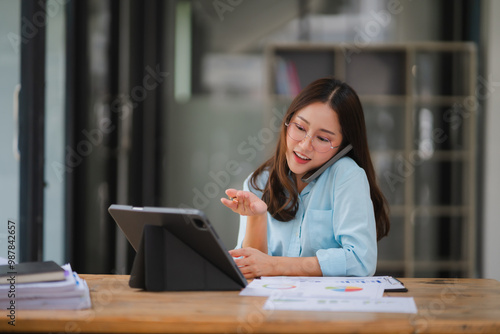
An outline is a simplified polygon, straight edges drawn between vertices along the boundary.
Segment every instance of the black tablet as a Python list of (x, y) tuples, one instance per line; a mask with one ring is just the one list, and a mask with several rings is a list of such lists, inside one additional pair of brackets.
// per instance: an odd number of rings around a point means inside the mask
[(203, 212), (195, 209), (148, 207), (136, 207), (120, 205), (111, 205), (108, 210), (111, 215), (137, 253), (131, 273), (130, 286), (152, 291), (215, 290), (240, 290), (246, 286), (247, 282), (213, 227)]

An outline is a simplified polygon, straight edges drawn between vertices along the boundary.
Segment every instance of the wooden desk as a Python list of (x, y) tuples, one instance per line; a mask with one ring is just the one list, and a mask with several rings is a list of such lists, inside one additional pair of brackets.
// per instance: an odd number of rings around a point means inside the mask
[(485, 279), (422, 279), (408, 278), (402, 280), (409, 289), (409, 293), (389, 293), (388, 296), (414, 296), (418, 309), (418, 314), (353, 313), (276, 311), (262, 309), (266, 297), (242, 297), (236, 292), (168, 292), (154, 293), (128, 288), (128, 276), (116, 275), (80, 275), (87, 281), (91, 291), (92, 308), (88, 310), (72, 311), (16, 311), (16, 327), (9, 326), (3, 311), (0, 322), (0, 331), (71, 333), (71, 332), (90, 333), (235, 333), (332, 333), (336, 332), (403, 333), (457, 333), (500, 332), (500, 281)]

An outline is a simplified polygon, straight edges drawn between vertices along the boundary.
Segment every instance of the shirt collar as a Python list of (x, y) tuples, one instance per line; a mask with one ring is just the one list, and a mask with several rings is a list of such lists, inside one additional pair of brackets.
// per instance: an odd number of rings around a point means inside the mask
[(307, 184), (305, 188), (303, 189), (299, 195), (301, 196), (305, 196), (306, 195), (310, 192), (312, 188), (315, 184), (317, 180), (318, 179), (315, 179), (313, 180)]
[[(317, 178), (307, 184), (305, 188), (299, 193), (299, 196), (304, 196), (308, 194), (317, 181)], [(289, 170), (288, 177), (293, 180), (292, 174), (294, 174), (290, 171)]]

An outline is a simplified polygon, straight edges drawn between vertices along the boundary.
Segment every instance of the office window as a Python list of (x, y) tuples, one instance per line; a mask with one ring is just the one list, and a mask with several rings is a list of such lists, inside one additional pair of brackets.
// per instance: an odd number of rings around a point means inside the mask
[(44, 202), (44, 259), (63, 264), (65, 260), (65, 246), (64, 241), (65, 235), (64, 212), (64, 186), (66, 169), (60, 167), (64, 165), (66, 151), (64, 134), (65, 122), (64, 108), (65, 104), (65, 36), (65, 7), (55, 0), (47, 0), (47, 6), (50, 10), (51, 15), (47, 15), (46, 82), (45, 149), (45, 180), (46, 184)]
[[(7, 225), (9, 219), (19, 225), (19, 166), (18, 137), (19, 131), (17, 95), (19, 91), (20, 73), (20, 52), (21, 2), (2, 0), (0, 4), (0, 30), (2, 34), (0, 40), (0, 74), (0, 111), (0, 158), (0, 183), (2, 187), (0, 194), (0, 256), (6, 258), (8, 249), (7, 244)], [(17, 247), (21, 246), (17, 242)]]

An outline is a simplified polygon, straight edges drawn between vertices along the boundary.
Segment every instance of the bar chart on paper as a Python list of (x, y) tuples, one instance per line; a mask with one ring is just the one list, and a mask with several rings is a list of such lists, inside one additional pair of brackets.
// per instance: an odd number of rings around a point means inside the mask
[(275, 284), (270, 283), (268, 284), (264, 284), (263, 283), (262, 288), (273, 290), (288, 290), (297, 288), (297, 285), (292, 284), (280, 283), (273, 283)]
[(319, 311), (369, 312), (398, 313), (417, 313), (417, 309), (413, 298), (397, 297), (392, 297), (373, 299), (334, 298), (330, 297), (309, 297), (285, 296), (275, 293), (270, 296), (263, 307), (264, 309), (273, 310)]
[(327, 290), (329, 290), (333, 292), (338, 292), (342, 293), (347, 292), (347, 293), (351, 292), (355, 292), (362, 291), (363, 289), (362, 287), (354, 286), (328, 286), (324, 288)]

